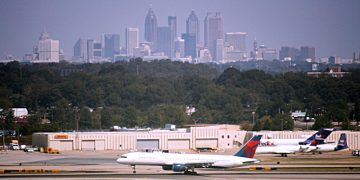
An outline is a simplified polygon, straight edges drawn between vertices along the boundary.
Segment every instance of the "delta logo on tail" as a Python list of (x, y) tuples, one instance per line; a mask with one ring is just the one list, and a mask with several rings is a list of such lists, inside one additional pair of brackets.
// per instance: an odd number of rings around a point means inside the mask
[(244, 146), (244, 147), (239, 150), (234, 156), (242, 157), (253, 158), (257, 148), (260, 143), (260, 138), (261, 140), (262, 135), (254, 135)]

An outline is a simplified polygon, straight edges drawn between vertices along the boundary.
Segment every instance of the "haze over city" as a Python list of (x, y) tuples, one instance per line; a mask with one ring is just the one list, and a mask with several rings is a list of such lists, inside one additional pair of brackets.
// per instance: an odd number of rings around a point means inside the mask
[(51, 1), (41, 0), (34, 0), (30, 1), (22, 0), (6, 1), (0, 1), (0, 21), (2, 25), (0, 29), (0, 58), (10, 54), (20, 59), (27, 53), (31, 53), (37, 42), (41, 33), (45, 30), (50, 34), (52, 38), (60, 41), (60, 49), (63, 49), (65, 57), (70, 58), (73, 54), (73, 46), (80, 37), (100, 40), (101, 34), (112, 33), (120, 34), (120, 45), (125, 46), (125, 27), (139, 27), (139, 42), (144, 41), (144, 20), (151, 6), (157, 18), (158, 26), (166, 26), (168, 16), (177, 16), (177, 35), (181, 36), (185, 31), (186, 20), (193, 9), (199, 18), (200, 36), (200, 41), (204, 43), (204, 19), (207, 12), (220, 12), (223, 18), (224, 32), (247, 32), (246, 47), (247, 51), (251, 51), (254, 38), (261, 44), (280, 50), (281, 46), (311, 46), (316, 48), (316, 57), (328, 57), (334, 55), (351, 58), (353, 52), (359, 51), (360, 47), (360, 10), (360, 1), (352, 0), (341, 1), (331, 0), (320, 0), (288, 1), (284, 0), (266, 1), (257, 0), (253, 1), (228, 0), (224, 1), (216, 0), (200, 0), (196, 1), (188, 0), (175, 1), (161, 0), (138, 0), (134, 1), (128, 0), (119, 1), (115, 0), (102, 1), (98, 0), (55, 0)]

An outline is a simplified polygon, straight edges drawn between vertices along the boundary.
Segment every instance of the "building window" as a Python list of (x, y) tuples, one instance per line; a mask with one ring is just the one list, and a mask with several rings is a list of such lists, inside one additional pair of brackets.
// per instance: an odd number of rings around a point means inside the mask
[(229, 142), (227, 145), (230, 146)]
[(223, 140), (224, 139), (224, 135), (222, 135)]
[(227, 138), (230, 139), (230, 135), (227, 135)]
[(235, 138), (237, 138), (237, 135), (235, 135)]

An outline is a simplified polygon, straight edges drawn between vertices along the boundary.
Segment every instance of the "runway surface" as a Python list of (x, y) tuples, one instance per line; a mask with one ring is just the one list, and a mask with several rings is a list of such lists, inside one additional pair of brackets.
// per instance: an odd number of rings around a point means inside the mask
[(226, 173), (202, 173), (198, 175), (185, 175), (177, 173), (161, 174), (123, 174), (109, 173), (79, 174), (63, 174), (41, 175), (10, 176), (2, 177), (8, 179), (23, 179), (25, 178), (30, 180), (41, 179), (70, 179), (74, 180), (83, 179), (98, 179), (102, 180), (121, 179), (145, 179), (149, 180), (156, 179), (170, 179), (203, 180), (212, 180), (220, 179), (229, 180), (242, 179), (257, 180), (274, 179), (297, 180), (323, 179), (328, 180), (336, 179), (349, 180), (359, 179), (360, 173), (353, 174), (345, 173), (312, 173), (308, 172), (296, 173), (257, 173), (253, 172), (249, 173)]
[[(255, 155), (255, 158), (263, 161), (254, 167), (272, 167), (277, 169), (273, 171), (267, 171), (263, 170), (257, 171), (249, 171), (250, 166), (230, 169), (196, 169), (199, 175), (187, 175), (170, 171), (166, 171), (157, 166), (136, 166), (137, 174), (132, 174), (132, 168), (126, 165), (120, 165), (116, 163), (117, 156), (127, 152), (111, 151), (79, 151), (63, 152), (60, 154), (46, 154), (37, 152), (33, 153), (26, 153), (19, 151), (0, 152), (0, 170), (8, 169), (13, 170), (17, 170), (32, 169), (37, 170), (41, 169), (46, 170), (59, 170), (61, 173), (47, 174), (0, 174), (0, 178), (13, 179), (184, 179), (188, 180), (223, 179), (287, 179), (291, 180), (302, 179), (360, 179), (360, 157), (353, 157), (349, 151), (340, 152), (316, 155), (308, 154), (297, 154), (286, 157), (280, 157), (276, 155)], [(232, 152), (224, 152), (221, 154), (232, 154)]]

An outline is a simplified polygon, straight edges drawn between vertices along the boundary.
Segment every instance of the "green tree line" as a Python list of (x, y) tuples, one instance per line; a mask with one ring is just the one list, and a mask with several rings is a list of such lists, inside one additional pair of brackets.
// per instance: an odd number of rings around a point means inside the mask
[[(277, 130), (293, 128), (293, 123), (289, 116), (289, 112), (295, 110), (304, 110), (310, 116), (320, 120), (313, 127), (317, 128), (332, 122), (343, 122), (344, 129), (349, 129), (351, 125), (345, 126), (352, 119), (360, 120), (360, 70), (352, 70), (350, 75), (340, 79), (322, 76), (318, 78), (308, 77), (304, 72), (293, 72), (270, 74), (260, 70), (250, 70), (242, 71), (231, 67), (221, 71), (214, 65), (184, 63), (167, 60), (158, 60), (150, 62), (145, 62), (138, 58), (127, 62), (122, 62), (98, 64), (70, 64), (63, 62), (56, 64), (21, 64), (14, 62), (0, 65), (0, 108), (5, 110), (14, 107), (27, 107), (31, 114), (29, 124), (21, 127), (24, 132), (49, 131), (56, 131), (106, 129), (114, 125), (125, 127), (148, 127), (155, 128), (162, 127), (167, 123), (172, 123), (180, 126), (192, 123), (224, 123), (235, 124), (250, 123), (256, 118), (254, 129), (268, 129)], [(190, 105), (196, 107), (196, 112), (190, 116), (185, 114), (185, 108)], [(50, 120), (49, 125), (44, 120)]]

